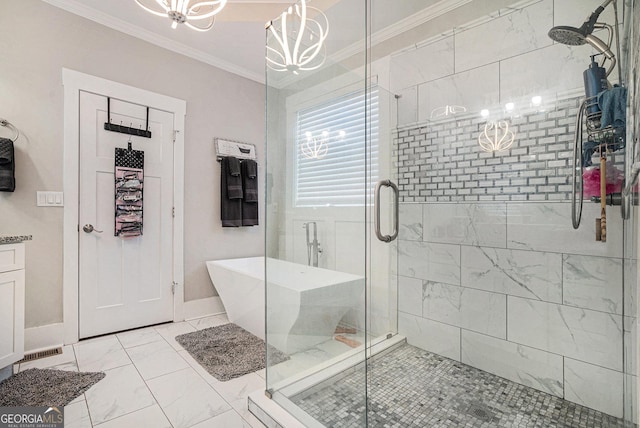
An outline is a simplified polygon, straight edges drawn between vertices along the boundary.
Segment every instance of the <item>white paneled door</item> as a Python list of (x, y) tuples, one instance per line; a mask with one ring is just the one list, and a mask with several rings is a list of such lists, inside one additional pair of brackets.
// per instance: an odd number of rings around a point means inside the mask
[[(80, 100), (79, 263), (79, 337), (84, 338), (173, 320), (174, 303), (172, 286), (173, 244), (173, 168), (174, 114), (151, 108), (149, 112), (149, 128), (153, 138), (138, 137), (104, 130), (104, 125), (107, 120), (107, 97), (80, 91)], [(114, 153), (116, 147), (127, 148), (130, 139), (134, 150), (144, 150), (143, 236), (125, 238), (114, 235), (115, 215)], [(132, 101), (111, 100), (111, 123), (145, 130), (146, 124), (147, 108)]]

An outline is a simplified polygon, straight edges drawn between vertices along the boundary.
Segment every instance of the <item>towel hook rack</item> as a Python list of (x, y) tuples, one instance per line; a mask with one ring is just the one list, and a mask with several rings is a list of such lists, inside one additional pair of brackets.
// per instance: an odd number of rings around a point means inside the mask
[(0, 126), (7, 127), (11, 129), (12, 129), (15, 134), (14, 138), (11, 138), (13, 142), (17, 141), (21, 134), (20, 133), (19, 129), (7, 120), (2, 118), (0, 118)]

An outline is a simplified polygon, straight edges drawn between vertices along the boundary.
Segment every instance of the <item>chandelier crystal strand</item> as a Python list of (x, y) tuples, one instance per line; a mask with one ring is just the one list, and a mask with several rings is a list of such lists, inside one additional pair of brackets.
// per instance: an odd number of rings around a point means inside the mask
[[(277, 48), (267, 46), (267, 66), (276, 71), (290, 71), (296, 74), (301, 71), (315, 70), (324, 64), (326, 56), (326, 49), (325, 42), (329, 29), (329, 24), (326, 15), (318, 9), (307, 6), (306, 0), (300, 0), (300, 3), (282, 13), (279, 19), (271, 23), (269, 29), (277, 43)], [(317, 19), (309, 18), (309, 11), (315, 12)], [(278, 23), (280, 28), (275, 28)]]
[[(228, 0), (219, 0), (197, 1), (193, 4), (191, 0), (135, 0), (138, 5), (146, 11), (158, 16), (169, 17), (172, 22), (171, 27), (175, 29), (178, 25), (183, 23), (190, 28), (199, 31), (206, 31), (212, 28), (215, 21), (215, 16), (223, 9)], [(198, 21), (197, 25), (194, 21)]]

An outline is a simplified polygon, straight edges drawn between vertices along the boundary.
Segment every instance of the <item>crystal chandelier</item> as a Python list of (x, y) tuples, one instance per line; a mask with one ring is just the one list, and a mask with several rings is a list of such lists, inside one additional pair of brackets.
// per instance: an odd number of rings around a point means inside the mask
[(221, 11), (227, 2), (227, 0), (210, 0), (206, 1), (178, 0), (135, 0), (138, 5), (147, 11), (155, 15), (163, 17), (169, 17), (172, 21), (171, 27), (175, 29), (178, 25), (183, 23), (187, 26), (198, 31), (206, 31), (212, 28), (215, 20), (215, 15)]
[[(316, 8), (306, 6), (307, 0), (300, 0), (299, 4), (289, 7), (287, 11), (283, 12), (279, 19), (268, 23), (268, 28), (277, 43), (277, 48), (266, 46), (267, 52), (266, 59), (268, 67), (276, 71), (290, 71), (297, 75), (299, 71), (315, 70), (324, 64), (326, 52), (325, 40), (328, 34), (329, 26), (326, 15)], [(309, 18), (309, 11), (313, 14), (314, 18)]]

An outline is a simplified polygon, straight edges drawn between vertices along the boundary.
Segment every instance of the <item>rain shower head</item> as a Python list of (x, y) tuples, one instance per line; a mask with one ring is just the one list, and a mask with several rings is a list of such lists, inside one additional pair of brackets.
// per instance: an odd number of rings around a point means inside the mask
[(586, 43), (586, 34), (583, 33), (582, 26), (580, 29), (578, 28), (567, 26), (556, 26), (551, 29), (548, 33), (549, 37), (553, 40), (559, 43), (572, 46), (577, 46), (582, 45)]
[(595, 10), (579, 28), (568, 26), (557, 26), (552, 28), (548, 33), (549, 37), (556, 42), (567, 45), (574, 46), (583, 45), (588, 42), (587, 38), (594, 30), (598, 18), (602, 12), (613, 0), (605, 0), (605, 2)]
[[(604, 55), (610, 62), (607, 75), (611, 73), (616, 63), (616, 59), (610, 47), (612, 41), (613, 31), (612, 27), (606, 24), (597, 22), (600, 15), (604, 10), (614, 0), (605, 0), (587, 19), (579, 28), (568, 26), (555, 26), (548, 32), (548, 36), (553, 40), (564, 45), (574, 46), (578, 46), (587, 44), (594, 48), (597, 52)], [(602, 29), (607, 29), (609, 32), (609, 44), (592, 34), (595, 28)]]

